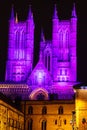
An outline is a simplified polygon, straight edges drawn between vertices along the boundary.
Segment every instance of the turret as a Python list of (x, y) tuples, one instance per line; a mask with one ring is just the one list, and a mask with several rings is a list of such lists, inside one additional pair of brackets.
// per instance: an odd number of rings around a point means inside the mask
[[(31, 5), (29, 6), (28, 16), (27, 16), (27, 24), (28, 24), (28, 28), (27, 27), (28, 31), (31, 31), (34, 27), (33, 13), (32, 14)], [(33, 27), (33, 28), (32, 27)], [(32, 29), (31, 28), (32, 28)]]
[(41, 34), (40, 43), (40, 50), (42, 51), (45, 45), (45, 39), (44, 35), (43, 30), (41, 30)]
[(11, 15), (9, 21), (9, 35), (8, 48), (9, 49), (8, 52), (8, 59), (12, 59), (13, 55), (13, 51), (12, 53), (13, 50), (11, 49), (14, 45), (14, 32), (15, 20), (14, 11), (14, 7), (12, 5)]
[(56, 5), (55, 3), (54, 10), (53, 19), (57, 19), (58, 21), (57, 9)]
[(27, 36), (26, 43), (26, 58), (27, 66), (29, 69), (29, 74), (31, 70), (32, 70), (33, 66), (33, 59), (34, 51), (33, 53), (34, 49), (34, 25), (33, 14), (31, 8), (31, 6), (29, 6), (28, 17), (27, 15), (26, 26), (26, 38)]
[(75, 6), (75, 3), (74, 3), (72, 12), (71, 21), (71, 43), (70, 41), (71, 47), (71, 61), (72, 75), (72, 81), (76, 81), (77, 77), (76, 75), (77, 69), (77, 63), (76, 50), (76, 41), (77, 37), (76, 39), (77, 35), (77, 18)]
[(14, 9), (12, 5), (11, 17), (10, 15), (10, 20), (13, 20), (13, 22), (15, 18), (14, 15)]
[(75, 6), (75, 4), (74, 2), (72, 13), (72, 18), (77, 18)]
[(58, 41), (57, 35), (58, 31), (57, 33), (59, 21), (57, 13), (57, 8), (55, 4), (54, 8), (54, 12), (52, 22), (53, 20), (53, 25), (52, 29), (53, 27), (52, 34), (53, 45), (56, 46), (58, 42), (57, 39)]
[(73, 5), (73, 8), (71, 16), (71, 23), (72, 29), (74, 32), (77, 28), (77, 18), (75, 6), (75, 2)]

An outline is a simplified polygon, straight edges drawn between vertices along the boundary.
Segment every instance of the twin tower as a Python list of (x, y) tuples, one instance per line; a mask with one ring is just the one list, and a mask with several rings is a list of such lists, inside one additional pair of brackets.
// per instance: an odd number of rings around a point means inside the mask
[(76, 45), (77, 25), (77, 18), (75, 9), (75, 5), (74, 4), (73, 9), (71, 14), (71, 18), (67, 20), (59, 20), (57, 13), (57, 10), (55, 5), (52, 21), (52, 40), (46, 40), (45, 41), (43, 32), (41, 32), (40, 48), (39, 53), (39, 60), (37, 64), (33, 70), (33, 66), (34, 48), (34, 24), (33, 15), (30, 7), (28, 15), (26, 22), (18, 22), (18, 19), (14, 17), (14, 11), (12, 8), (11, 16), (9, 22), (9, 31), (8, 52), (8, 56), (6, 64), (6, 72), (5, 81), (13, 82), (18, 83), (26, 83), (31, 89), (32, 94), (34, 90), (38, 93), (38, 91), (45, 93), (58, 93), (58, 94), (61, 99), (60, 92), (63, 97), (65, 93), (66, 96), (68, 92), (71, 95), (73, 95), (73, 87), (72, 87), (76, 81), (77, 75), (76, 77), (77, 71), (77, 66)]

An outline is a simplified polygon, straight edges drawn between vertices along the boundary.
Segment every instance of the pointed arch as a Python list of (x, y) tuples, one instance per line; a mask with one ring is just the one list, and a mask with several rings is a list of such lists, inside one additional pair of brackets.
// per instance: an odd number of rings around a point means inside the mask
[(26, 37), (25, 39), (26, 34), (25, 36), (25, 31), (23, 29), (22, 34), (22, 36), (21, 47), (23, 50), (25, 47), (25, 41)]
[(66, 42), (65, 48), (69, 48), (69, 34), (68, 29), (65, 34), (66, 40), (66, 41), (65, 44)]
[(63, 31), (61, 31), (63, 30), (59, 31), (59, 48), (62, 49), (63, 47)]
[(46, 67), (49, 72), (51, 68), (51, 56), (49, 51), (46, 51), (45, 56), (45, 67)]
[(37, 97), (40, 93), (41, 94), (45, 97), (44, 98), (43, 100), (48, 100), (48, 94), (47, 90), (46, 90), (42, 88), (38, 88), (33, 91), (31, 93), (29, 97), (31, 100), (38, 100)]
[(15, 38), (15, 48), (19, 49), (17, 48), (19, 48), (20, 36), (20, 32), (18, 31), (16, 31)]
[(61, 61), (63, 60), (63, 31), (61, 29), (59, 32), (59, 53), (58, 60)]

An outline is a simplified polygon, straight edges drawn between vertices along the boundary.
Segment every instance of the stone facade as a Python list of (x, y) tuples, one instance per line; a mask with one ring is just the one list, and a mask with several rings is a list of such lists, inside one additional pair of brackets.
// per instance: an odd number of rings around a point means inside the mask
[[(64, 100), (60, 101), (56, 100), (58, 101), (25, 101), (23, 102), (22, 100), (22, 109), (25, 113), (26, 127), (25, 129), (30, 130), (38, 130), (36, 129), (45, 130), (67, 130), (67, 129), (71, 130), (72, 128), (72, 124), (70, 123), (72, 119), (72, 111), (76, 110), (75, 109), (75, 107), (74, 100), (66, 101), (68, 100), (62, 101)], [(31, 128), (31, 129), (28, 128), (32, 127)]]
[(24, 130), (24, 114), (10, 104), (5, 102), (6, 101), (4, 101), (0, 99), (0, 130), (14, 130), (12, 129), (16, 130), (21, 129), (19, 130)]
[(87, 129), (87, 95), (86, 97), (87, 93), (87, 89), (85, 85), (84, 89), (82, 85), (81, 87), (83, 88), (76, 89), (76, 98), (75, 102), (76, 114), (76, 119), (77, 127), (80, 129), (78, 130), (83, 130)]

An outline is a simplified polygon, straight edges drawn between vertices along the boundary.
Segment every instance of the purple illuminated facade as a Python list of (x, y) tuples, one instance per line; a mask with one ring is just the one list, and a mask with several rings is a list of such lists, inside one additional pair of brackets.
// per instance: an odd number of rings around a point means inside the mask
[[(41, 34), (40, 47), (39, 56), (39, 60), (37, 64), (33, 70), (33, 66), (34, 48), (34, 22), (32, 12), (30, 8), (29, 13), (26, 21), (24, 22), (18, 22), (17, 16), (15, 19), (14, 16), (14, 12), (12, 9), (11, 19), (10, 17), (9, 24), (9, 33), (8, 52), (8, 57), (6, 65), (6, 73), (5, 80), (10, 82), (14, 82), (16, 86), (16, 84), (24, 83), (27, 84), (28, 99), (33, 100), (37, 100), (41, 99), (48, 100), (50, 96), (50, 95), (55, 94), (54, 99), (72, 99), (74, 94), (73, 87), (73, 86), (76, 82), (77, 76), (77, 66), (76, 45), (77, 25), (77, 18), (75, 10), (75, 6), (74, 6), (71, 14), (71, 18), (68, 20), (59, 20), (57, 10), (55, 5), (52, 21), (53, 22), (52, 29), (52, 39), (51, 41), (47, 40), (45, 40), (44, 35), (42, 30)], [(20, 92), (23, 88), (23, 87), (19, 89), (19, 94), (20, 96)]]

